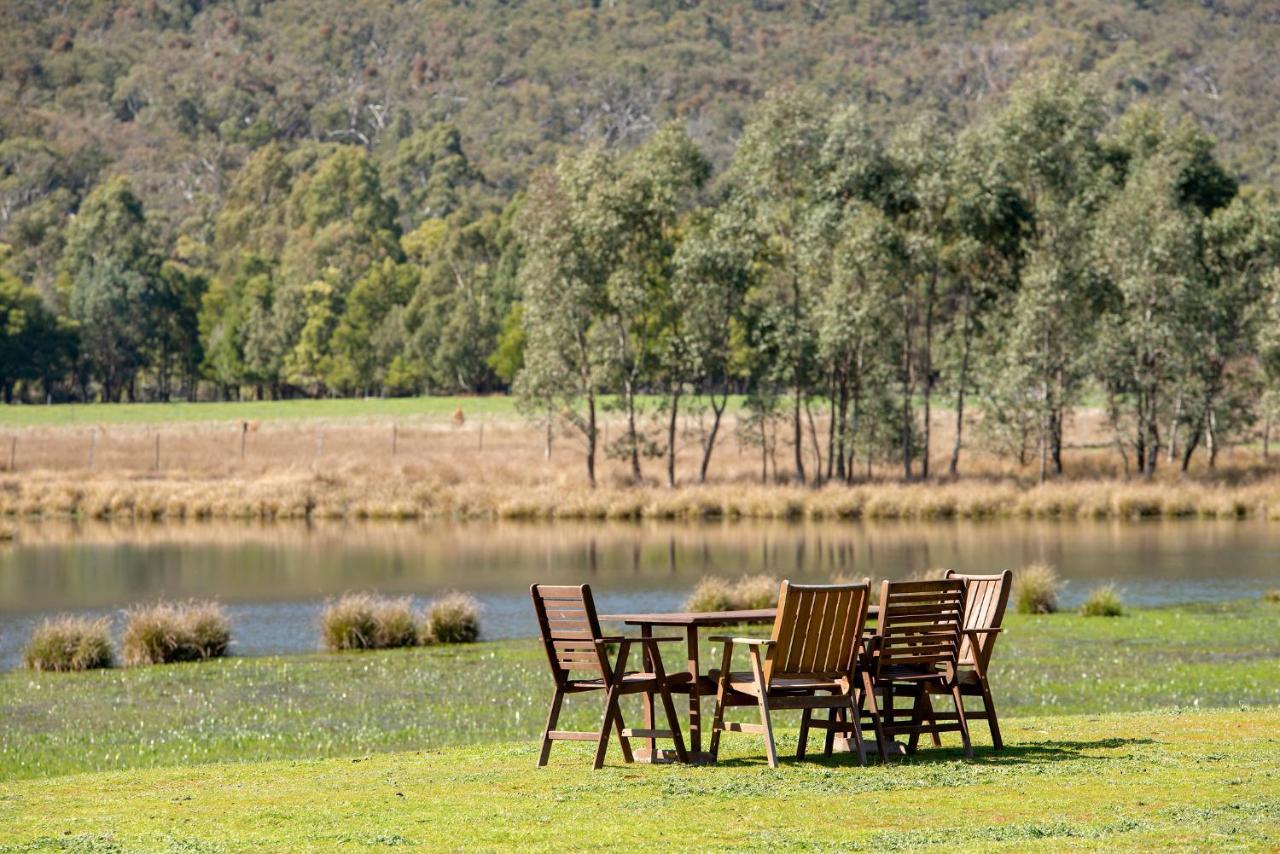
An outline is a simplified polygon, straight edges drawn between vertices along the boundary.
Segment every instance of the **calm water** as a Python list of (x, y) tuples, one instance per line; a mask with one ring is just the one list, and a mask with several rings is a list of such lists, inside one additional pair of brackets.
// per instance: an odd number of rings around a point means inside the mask
[(214, 597), (226, 604), (233, 620), (238, 655), (315, 649), (315, 620), (325, 598), (353, 589), (412, 596), (423, 602), (445, 589), (474, 592), (485, 605), (484, 633), (491, 638), (533, 635), (534, 628), (526, 591), (530, 582), (591, 583), (602, 610), (676, 609), (700, 576), (764, 573), (801, 580), (826, 580), (833, 575), (899, 577), (937, 566), (984, 573), (1040, 561), (1050, 562), (1068, 581), (1066, 604), (1082, 599), (1096, 583), (1118, 582), (1131, 603), (1166, 603), (1244, 597), (1280, 585), (1280, 522), (1235, 522), (1065, 523), (1015, 521), (978, 523), (719, 523), (703, 525), (486, 523), (293, 525), (262, 526), (207, 524), (129, 526), (35, 522), (19, 527), (17, 541), (0, 547), (0, 668), (13, 667), (31, 626), (46, 615), (63, 612), (118, 615), (123, 607), (160, 598)]

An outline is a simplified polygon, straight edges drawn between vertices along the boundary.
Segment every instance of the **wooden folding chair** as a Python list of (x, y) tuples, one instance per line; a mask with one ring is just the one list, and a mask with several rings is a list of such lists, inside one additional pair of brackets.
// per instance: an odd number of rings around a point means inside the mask
[[(860, 762), (865, 763), (859, 719), (861, 695), (858, 690), (862, 636), (867, 614), (870, 583), (839, 585), (795, 585), (783, 580), (771, 639), (714, 637), (710, 640), (725, 644), (720, 670), (711, 674), (717, 680), (717, 700), (710, 747), (713, 762), (717, 757), (721, 732), (744, 732), (764, 735), (768, 765), (777, 767), (777, 756), (770, 712), (786, 709), (803, 710), (797, 758), (804, 758), (810, 726), (827, 729), (825, 752), (830, 755), (835, 731), (851, 733)], [(724, 722), (726, 706), (758, 705), (761, 724)], [(750, 654), (751, 672), (731, 673), (732, 652), (735, 646), (747, 646)], [(828, 709), (828, 719), (815, 721), (812, 716), (813, 709)], [(848, 711), (850, 723), (843, 722), (837, 713)]]
[[(542, 737), (538, 766), (547, 764), (553, 740), (585, 740), (597, 742), (593, 768), (601, 769), (606, 753), (611, 730), (616, 728), (625, 762), (633, 762), (630, 737), (672, 739), (680, 762), (688, 759), (668, 685), (688, 680), (689, 673), (681, 672), (668, 677), (664, 670), (658, 643), (685, 640), (678, 637), (654, 637), (636, 638), (602, 635), (589, 585), (556, 586), (533, 584), (531, 593), (555, 687), (550, 712)], [(564, 731), (555, 729), (565, 695), (602, 690), (605, 694), (605, 711), (599, 732)], [(619, 697), (627, 694), (655, 692), (660, 695), (670, 730), (629, 729), (625, 727), (619, 703)], [(625, 670), (632, 644), (642, 644), (645, 663), (653, 670), (637, 672)], [(619, 644), (616, 663), (610, 663), (607, 648), (608, 644)], [(574, 678), (573, 671), (585, 671), (595, 676)]]
[[(962, 695), (982, 698), (982, 711), (965, 710), (968, 720), (987, 720), (994, 748), (1001, 751), (1003, 744), (988, 677), (990, 661), (1011, 591), (1012, 571), (1006, 570), (998, 575), (963, 575), (948, 569), (945, 578), (962, 580), (966, 586), (963, 634), (958, 658), (960, 690)], [(950, 718), (948, 714), (939, 718)]]
[[(973, 755), (960, 687), (958, 664), (963, 628), (966, 584), (958, 579), (917, 582), (883, 582), (877, 626), (869, 644), (870, 663), (865, 675), (866, 702), (883, 760), (887, 760), (885, 743), (897, 734), (909, 734), (908, 752), (914, 752), (920, 733), (929, 732), (940, 745), (939, 732), (959, 731), (967, 758)], [(950, 694), (956, 709), (952, 724), (943, 722), (944, 716), (934, 714), (929, 697), (936, 694)], [(897, 717), (894, 705), (895, 693), (914, 698), (910, 719), (904, 722)], [(883, 715), (876, 694), (878, 690), (883, 698)]]

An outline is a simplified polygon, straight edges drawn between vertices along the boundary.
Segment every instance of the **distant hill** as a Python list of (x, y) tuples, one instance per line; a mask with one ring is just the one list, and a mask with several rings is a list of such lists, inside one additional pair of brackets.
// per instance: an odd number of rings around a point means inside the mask
[(1099, 75), (1119, 106), (1145, 96), (1192, 114), (1220, 140), (1223, 161), (1255, 184), (1276, 188), (1280, 119), (1280, 8), (1274, 0), (1150, 2), (971, 0), (758, 0), (742, 3), (665, 0), (601, 3), (482, 0), (232, 0), (22, 1), (0, 5), (0, 231), (32, 200), (60, 187), (72, 208), (86, 186), (126, 173), (148, 206), (149, 216), (168, 237), (205, 234), (231, 178), (251, 151), (271, 140), (360, 142), (384, 160), (411, 131), (448, 119), (461, 131), (463, 148), (497, 197), (506, 197), (563, 146), (599, 137), (624, 146), (674, 117), (686, 122), (694, 137), (723, 164), (753, 102), (775, 84), (813, 85), (835, 99), (863, 102), (876, 121), (888, 124), (923, 108), (937, 108), (966, 120), (1028, 69), (1053, 57)]

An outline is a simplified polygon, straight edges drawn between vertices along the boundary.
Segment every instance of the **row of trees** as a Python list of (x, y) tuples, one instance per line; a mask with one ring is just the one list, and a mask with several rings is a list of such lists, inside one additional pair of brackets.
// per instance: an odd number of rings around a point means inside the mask
[[(0, 278), (0, 384), (6, 398), (159, 399), (204, 396), (516, 391), (532, 418), (581, 437), (591, 480), (601, 452), (624, 459), (638, 479), (645, 459), (662, 457), (672, 483), (684, 414), (698, 412), (701, 477), (708, 471), (731, 393), (748, 395), (736, 429), (760, 451), (762, 469), (804, 482), (854, 478), (879, 460), (895, 459), (906, 478), (932, 476), (934, 410), (943, 409), (956, 421), (948, 468), (955, 475), (972, 424), (992, 446), (1038, 465), (1042, 477), (1062, 471), (1063, 425), (1087, 394), (1101, 399), (1127, 465), (1150, 475), (1162, 457), (1186, 465), (1200, 447), (1209, 458), (1267, 412), (1265, 391), (1280, 368), (1280, 217), (1259, 193), (1243, 190), (1214, 156), (1213, 140), (1189, 122), (1173, 124), (1152, 108), (1136, 107), (1113, 119), (1089, 82), (1057, 70), (1025, 81), (985, 120), (961, 128), (928, 114), (885, 135), (860, 113), (804, 92), (781, 90), (760, 102), (721, 174), (680, 126), (665, 127), (631, 150), (595, 146), (568, 152), (503, 205), (467, 158), (455, 129), (443, 124), (410, 134), (381, 161), (359, 146), (313, 142), (259, 147), (229, 185), (208, 240), (162, 245), (130, 183), (117, 178), (94, 188), (55, 239), (39, 241), (53, 273), (31, 272), (32, 242)], [(601, 449), (600, 409), (619, 408), (625, 433)]]
[[(519, 270), (527, 341), (517, 388), (532, 412), (563, 413), (585, 440), (587, 475), (594, 479), (600, 393), (617, 392), (628, 430), (607, 452), (627, 459), (638, 478), (643, 455), (665, 452), (668, 481), (674, 482), (677, 414), (683, 396), (695, 395), (710, 412), (710, 427), (700, 433), (704, 477), (729, 389), (749, 392), (742, 436), (760, 447), (763, 477), (783, 444), (796, 480), (852, 479), (878, 459), (898, 458), (905, 478), (931, 476), (933, 411), (942, 397), (956, 420), (948, 473), (957, 474), (973, 399), (978, 400), (986, 440), (1023, 459), (1036, 454), (1041, 478), (1063, 471), (1063, 425), (1086, 393), (1101, 395), (1127, 466), (1150, 476), (1163, 455), (1186, 467), (1197, 448), (1206, 447), (1211, 466), (1219, 448), (1253, 422), (1259, 392), (1275, 375), (1280, 221), (1274, 208), (1246, 193), (1213, 156), (1213, 141), (1189, 122), (1172, 126), (1155, 110), (1138, 107), (1109, 122), (1095, 90), (1057, 72), (1016, 88), (1007, 104), (986, 121), (958, 130), (928, 115), (882, 138), (855, 109), (837, 110), (802, 93), (778, 93), (761, 104), (742, 136), (730, 166), (708, 194), (706, 162), (678, 129), (667, 129), (625, 156), (596, 149), (568, 156), (534, 183), (516, 224), (526, 257)], [(666, 432), (646, 430), (634, 396), (638, 388), (666, 391)]]

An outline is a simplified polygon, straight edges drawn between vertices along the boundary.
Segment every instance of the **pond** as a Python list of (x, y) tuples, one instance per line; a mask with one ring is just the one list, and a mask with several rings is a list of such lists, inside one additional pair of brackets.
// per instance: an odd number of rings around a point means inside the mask
[(982, 574), (1045, 560), (1069, 582), (1063, 600), (1070, 607), (1099, 583), (1117, 582), (1129, 603), (1152, 604), (1225, 599), (1256, 595), (1280, 582), (1280, 523), (1259, 521), (841, 523), (725, 522), (702, 524), (619, 523), (235, 524), (112, 525), (45, 521), (20, 524), (14, 542), (0, 546), (0, 668), (15, 667), (29, 631), (42, 617), (64, 612), (119, 616), (124, 607), (163, 598), (216, 598), (228, 606), (235, 634), (234, 653), (246, 655), (312, 650), (317, 647), (316, 619), (325, 599), (353, 589), (412, 596), (420, 603), (450, 588), (472, 592), (484, 603), (484, 635), (489, 638), (532, 636), (535, 630), (527, 590), (531, 582), (591, 583), (601, 610), (676, 609), (701, 576), (763, 573), (807, 581), (829, 580), (833, 575), (900, 578), (937, 566)]

